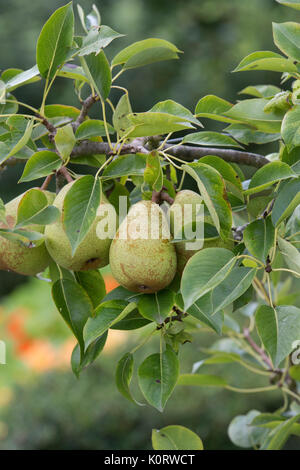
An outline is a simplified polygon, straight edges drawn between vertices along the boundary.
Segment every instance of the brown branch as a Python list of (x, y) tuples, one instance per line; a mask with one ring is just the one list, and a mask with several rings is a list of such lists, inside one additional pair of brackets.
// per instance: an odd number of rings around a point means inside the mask
[(49, 139), (52, 143), (57, 132), (57, 130), (55, 126), (50, 123), (46, 117), (38, 113), (36, 113), (36, 116), (41, 119), (41, 124), (43, 124), (49, 132)]
[[(207, 155), (216, 155), (226, 161), (252, 166), (258, 168), (270, 163), (268, 159), (260, 155), (236, 150), (186, 146), (186, 145), (170, 148), (167, 144), (164, 148), (169, 154), (180, 158), (185, 161), (192, 161), (200, 159)], [(108, 143), (104, 142), (94, 142), (86, 140), (82, 142), (73, 149), (71, 156), (74, 158), (82, 156), (97, 154), (102, 154), (111, 155), (112, 153)], [(136, 140), (128, 144), (124, 144), (119, 154), (125, 154), (148, 153), (143, 144), (138, 138)]]
[(258, 353), (261, 358), (269, 368), (271, 371), (282, 372), (278, 370), (274, 370), (273, 367), (272, 363), (268, 356), (266, 355), (265, 351), (256, 344), (252, 338), (251, 339), (250, 333), (248, 328), (244, 328), (243, 333), (244, 337), (248, 342), (254, 351)]
[(63, 176), (68, 183), (73, 182), (73, 179), (69, 173), (66, 167), (61, 167), (57, 172), (57, 174), (59, 174)]
[(51, 181), (54, 174), (52, 173), (46, 177), (41, 187), (42, 190), (46, 190), (48, 187)]
[(74, 133), (80, 125), (82, 123), (83, 123), (88, 114), (89, 109), (93, 106), (93, 104), (99, 100), (99, 97), (96, 95), (90, 95), (89, 97), (82, 102), (82, 106), (81, 111), (75, 122), (72, 125)]

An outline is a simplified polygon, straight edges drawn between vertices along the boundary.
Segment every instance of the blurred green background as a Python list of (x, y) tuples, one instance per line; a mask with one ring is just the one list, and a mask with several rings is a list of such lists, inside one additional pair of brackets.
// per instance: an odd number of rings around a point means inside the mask
[[(126, 401), (116, 390), (113, 373), (116, 362), (133, 342), (125, 335), (112, 335), (108, 351), (97, 361), (98, 365), (83, 373), (79, 381), (73, 377), (68, 364), (72, 343), (69, 333), (52, 304), (49, 287), (45, 282), (34, 280), (28, 281), (21, 276), (0, 272), (0, 338), (8, 342), (8, 364), (0, 367), (0, 449), (144, 449), (150, 447), (151, 429), (170, 424), (183, 424), (199, 433), (207, 449), (226, 449), (235, 448), (227, 436), (227, 426), (232, 418), (253, 408), (263, 411), (273, 411), (281, 405), (277, 392), (260, 396), (237, 396), (227, 392), (182, 388), (176, 390), (163, 415), (147, 407), (140, 408)], [(244, 56), (256, 50), (273, 50), (271, 21), (279, 22), (294, 19), (297, 13), (281, 6), (273, 0), (163, 0), (84, 0), (81, 5), (87, 13), (95, 2), (102, 15), (102, 22), (127, 36), (114, 42), (107, 50), (110, 57), (123, 47), (135, 41), (149, 37), (159, 37), (172, 41), (184, 52), (179, 61), (172, 61), (129, 71), (122, 76), (122, 85), (128, 88), (134, 110), (138, 111), (147, 110), (158, 101), (171, 98), (192, 109), (201, 96), (215, 94), (229, 100), (237, 100), (237, 92), (249, 84), (279, 83), (279, 74), (260, 72), (232, 74), (232, 70)], [(11, 67), (26, 69), (35, 64), (35, 44), (43, 24), (56, 8), (65, 4), (64, 0), (41, 1), (42, 0), (0, 2), (1, 71)], [(16, 183), (22, 171), (22, 165), (17, 164), (0, 174), (0, 196), (6, 201), (25, 191), (28, 185)], [(193, 345), (185, 345), (183, 353), (183, 369), (186, 373), (201, 356), (199, 347), (217, 340), (216, 336), (200, 333)], [(69, 81), (59, 78), (50, 96), (48, 102), (78, 105)], [(16, 91), (17, 98), (39, 107), (43, 84), (33, 84)], [(240, 386), (253, 385), (252, 375), (242, 379), (235, 367), (226, 366), (226, 374)], [(25, 282), (25, 286), (15, 287)]]

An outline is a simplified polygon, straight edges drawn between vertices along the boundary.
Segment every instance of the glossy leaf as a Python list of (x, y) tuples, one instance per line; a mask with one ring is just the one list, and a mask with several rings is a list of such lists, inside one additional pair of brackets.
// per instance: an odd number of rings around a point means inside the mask
[(231, 109), (233, 105), (229, 102), (225, 100), (214, 95), (207, 95), (199, 100), (197, 104), (195, 109), (195, 113), (196, 117), (202, 117), (220, 121), (225, 122), (235, 122), (235, 121), (223, 115), (223, 113)]
[(80, 348), (78, 344), (75, 347), (72, 353), (71, 359), (71, 363), (72, 369), (75, 374), (78, 378), (83, 369), (87, 367), (94, 362), (101, 353), (106, 343), (107, 337), (107, 332), (100, 337), (88, 346), (87, 350), (84, 353), (82, 359), (80, 353)]
[(94, 53), (98, 54), (101, 50), (106, 47), (115, 39), (124, 36), (123, 34), (119, 34), (108, 26), (103, 25), (98, 29), (91, 29), (88, 34), (83, 40), (82, 46), (79, 51), (78, 55), (81, 56), (90, 55), (88, 54)]
[(247, 249), (252, 255), (260, 260), (264, 263), (266, 263), (267, 257), (271, 250), (274, 245), (275, 237), (275, 229), (273, 225), (270, 216), (266, 218), (257, 220), (252, 222), (248, 225), (244, 231), (243, 235), (243, 239)]
[(153, 189), (158, 192), (162, 189), (163, 183), (163, 175), (162, 171), (161, 162), (158, 152), (152, 151), (147, 155), (146, 166), (144, 173), (144, 181)]
[(177, 425), (171, 425), (163, 428), (159, 430), (155, 429), (152, 430), (152, 445), (154, 450), (203, 450), (203, 444), (201, 440), (197, 434), (193, 432), (189, 429), (185, 427)]
[(198, 126), (202, 125), (201, 124), (193, 115), (188, 109), (172, 100), (168, 100), (162, 101), (153, 106), (150, 110), (150, 112), (154, 112), (165, 113), (173, 115), (183, 119), (184, 120), (188, 121)]
[(239, 144), (230, 137), (216, 132), (207, 131), (203, 131), (197, 133), (189, 134), (184, 137), (182, 142), (187, 143), (206, 146), (215, 146), (228, 147), (232, 147), (243, 148)]
[(253, 70), (263, 70), (279, 72), (288, 72), (292, 73), (298, 71), (293, 61), (289, 60), (277, 53), (268, 51), (259, 51), (250, 54), (243, 59), (239, 64), (234, 71), (235, 72)]
[(123, 94), (120, 99), (117, 104), (117, 105), (113, 114), (113, 123), (114, 127), (120, 136), (122, 136), (128, 132), (133, 126), (128, 116), (128, 115), (132, 113), (132, 110), (128, 95), (128, 93)]
[(16, 226), (18, 228), (29, 225), (34, 224), (38, 224), (43, 225), (54, 222), (58, 218), (60, 214), (58, 209), (53, 206), (49, 206), (49, 204), (46, 195), (39, 189), (29, 189), (24, 195), (19, 203), (18, 208)]
[(71, 124), (68, 124), (65, 126), (57, 129), (57, 131), (55, 137), (55, 143), (58, 151), (64, 161), (65, 161), (69, 158), (74, 147), (76, 143), (76, 139), (74, 135), (73, 129)]
[(60, 168), (62, 164), (62, 160), (56, 153), (49, 151), (45, 150), (34, 153), (27, 162), (24, 168), (23, 173), (20, 179), (20, 183), (21, 182), (31, 181), (43, 177), (47, 176)]
[(271, 216), (273, 224), (276, 228), (284, 220), (291, 215), (300, 202), (300, 177), (285, 182), (281, 185), (273, 207)]
[(297, 10), (300, 10), (300, 1), (298, 0), (275, 0), (279, 3), (283, 5), (288, 6)]
[(7, 92), (10, 92), (21, 86), (31, 83), (33, 83), (39, 80), (40, 80), (38, 67), (36, 65), (31, 68), (25, 71), (21, 72), (17, 74), (9, 80), (8, 80), (6, 84), (6, 88)]
[(167, 289), (165, 289), (160, 291), (153, 294), (147, 294), (142, 296), (138, 303), (138, 308), (143, 317), (156, 322), (160, 324), (167, 318), (171, 311), (174, 304), (174, 292)]
[(140, 388), (147, 401), (153, 406), (162, 412), (168, 399), (170, 396), (176, 384), (179, 372), (179, 365), (177, 355), (169, 348), (161, 354), (154, 354), (146, 358), (140, 366), (138, 370), (138, 379)]
[(300, 146), (300, 136), (299, 132), (300, 120), (300, 105), (295, 105), (292, 109), (287, 112), (284, 117), (282, 123), (281, 133), (288, 150), (290, 151), (294, 148)]
[(128, 115), (127, 117), (131, 124), (134, 128), (130, 133), (130, 137), (143, 137), (169, 133), (172, 132), (194, 128), (188, 120), (170, 114), (159, 112), (151, 112), (149, 111), (144, 113), (133, 113)]
[(119, 391), (122, 395), (130, 401), (136, 404), (142, 405), (136, 401), (133, 397), (130, 390), (130, 384), (132, 379), (133, 371), (133, 365), (134, 361), (132, 353), (126, 353), (119, 361), (117, 365), (116, 372), (116, 384)]
[(286, 441), (292, 432), (293, 425), (300, 419), (300, 414), (297, 415), (292, 417), (277, 426), (271, 433), (269, 437), (267, 447), (266, 445), (266, 450), (280, 450), (284, 445)]
[(107, 59), (103, 51), (102, 51), (97, 55), (93, 53), (86, 56), (80, 58), (83, 69), (91, 85), (97, 93), (103, 100), (107, 99), (110, 91), (112, 80), (111, 72), (109, 64)]
[(131, 175), (143, 175), (146, 167), (146, 154), (130, 154), (126, 155), (119, 156), (106, 167), (103, 173), (103, 179), (111, 179)]
[(275, 161), (268, 164), (257, 170), (251, 180), (248, 188), (245, 192), (247, 195), (262, 191), (263, 190), (279, 181), (291, 178), (296, 176), (292, 169), (285, 162)]
[(66, 195), (64, 201), (63, 224), (72, 248), (72, 254), (76, 253), (76, 250), (87, 234), (91, 227), (96, 217), (98, 207), (100, 203), (101, 195), (101, 184), (99, 178), (96, 178), (91, 175), (85, 175), (73, 183)]
[(106, 292), (105, 283), (100, 271), (96, 270), (91, 270), (87, 271), (76, 272), (75, 274), (77, 281), (86, 291), (90, 298), (94, 308), (97, 308), (105, 296)]
[(292, 244), (286, 240), (285, 240), (280, 237), (278, 237), (278, 246), (281, 253), (289, 269), (293, 270), (294, 272), (298, 273), (299, 278), (300, 276), (300, 253), (296, 247)]
[(277, 47), (285, 54), (290, 58), (296, 61), (300, 61), (300, 24), (293, 22), (287, 22), (285, 23), (273, 23), (273, 35), (274, 41)]
[[(101, 136), (106, 136), (105, 125), (104, 127), (104, 122), (100, 120), (93, 120), (91, 119), (84, 122), (78, 127), (76, 131), (75, 136), (77, 140), (81, 140), (88, 139), (92, 137)], [(108, 130), (110, 134), (113, 134), (115, 131), (113, 127), (111, 125), (107, 124)]]
[(279, 333), (278, 328), (278, 324), (277, 315), (275, 309), (269, 306), (265, 305), (261, 305), (258, 309), (255, 316), (255, 320), (257, 329), (262, 342), (265, 348), (269, 354), (274, 364), (276, 361), (277, 352), (278, 346), (278, 335)]

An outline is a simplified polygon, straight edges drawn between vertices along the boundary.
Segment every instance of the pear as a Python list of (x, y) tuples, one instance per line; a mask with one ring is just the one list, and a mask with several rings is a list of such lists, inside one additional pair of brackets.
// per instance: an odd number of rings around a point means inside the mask
[(112, 242), (110, 250), (110, 264), (113, 276), (124, 287), (133, 292), (154, 293), (168, 286), (172, 281), (176, 273), (176, 266), (177, 264), (175, 246), (170, 243), (170, 232), (167, 220), (161, 208), (156, 204), (150, 201), (140, 201), (132, 206), (127, 216), (121, 224)]
[[(180, 231), (180, 227), (183, 223), (183, 214), (184, 216), (184, 225), (187, 225), (192, 222), (196, 221), (199, 206), (203, 201), (202, 197), (194, 191), (188, 190), (183, 190), (178, 192), (172, 205), (169, 210), (170, 224), (171, 231), (173, 235), (177, 235), (174, 232)], [(175, 245), (177, 256), (177, 272), (181, 275), (189, 259), (200, 250), (199, 249), (191, 250), (186, 248), (186, 241), (176, 243)], [(217, 237), (209, 239), (205, 239), (201, 249), (212, 247), (218, 247), (232, 249), (234, 245), (233, 240), (224, 240), (220, 237)], [(212, 223), (211, 217), (205, 214), (203, 222)], [(184, 204), (191, 204), (191, 210), (184, 213)], [(181, 205), (181, 211), (179, 210)]]
[[(116, 213), (114, 207), (109, 203), (104, 194), (102, 194), (99, 210), (101, 206), (102, 215), (97, 215), (87, 234), (78, 247), (73, 257), (70, 243), (63, 226), (61, 218), (53, 224), (47, 226), (45, 231), (46, 241), (46, 246), (51, 256), (56, 263), (66, 269), (73, 271), (83, 271), (97, 269), (106, 266), (109, 262), (109, 249), (114, 233), (112, 235), (108, 234), (106, 238), (99, 238), (97, 234), (97, 227), (99, 222), (104, 219), (108, 218), (109, 227), (116, 227)], [(54, 201), (53, 205), (63, 212), (64, 198), (74, 182), (71, 182), (62, 188)], [(106, 207), (109, 212), (105, 213)]]
[[(0, 269), (12, 271), (24, 275), (35, 275), (44, 271), (50, 262), (50, 257), (46, 249), (44, 242), (38, 246), (28, 247), (16, 241), (12, 241), (0, 236)], [(1, 228), (8, 228), (12, 229), (15, 225), (17, 218), (17, 212), (19, 204), (24, 194), (23, 194), (6, 204), (6, 218), (7, 224), (1, 224)], [(36, 225), (30, 225), (23, 230), (34, 231), (42, 233), (44, 232), (44, 226)], [(54, 201), (55, 195), (48, 191), (44, 191), (45, 194), (50, 204)]]

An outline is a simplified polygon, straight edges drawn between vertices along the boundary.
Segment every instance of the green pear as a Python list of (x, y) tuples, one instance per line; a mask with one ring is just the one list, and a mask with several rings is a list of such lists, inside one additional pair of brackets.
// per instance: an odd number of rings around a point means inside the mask
[[(16, 241), (12, 241), (0, 236), (0, 269), (12, 271), (24, 275), (35, 275), (44, 271), (50, 262), (50, 257), (46, 249), (44, 242), (38, 246), (28, 247)], [(1, 224), (1, 228), (8, 228), (12, 229), (15, 225), (17, 218), (17, 213), (19, 204), (25, 193), (6, 204), (6, 218), (7, 224)], [(24, 230), (31, 231), (35, 231), (40, 233), (44, 233), (44, 226), (36, 225), (29, 225)], [(51, 205), (56, 195), (48, 191), (43, 191)]]
[[(97, 215), (93, 223), (84, 239), (79, 245), (73, 257), (70, 243), (63, 226), (61, 218), (53, 224), (47, 226), (45, 231), (46, 241), (46, 246), (51, 256), (56, 263), (66, 269), (73, 271), (83, 271), (97, 269), (106, 266), (109, 262), (109, 250), (114, 233), (108, 234), (106, 238), (99, 238), (97, 231), (98, 223), (107, 218), (109, 227), (115, 227), (116, 223), (116, 213), (114, 207), (109, 203), (103, 193), (98, 211), (101, 209), (101, 214)], [(54, 201), (53, 205), (63, 212), (64, 198), (74, 182), (71, 182), (62, 188)], [(104, 213), (107, 207), (108, 212)]]
[(175, 246), (170, 242), (170, 233), (167, 220), (161, 208), (156, 204), (150, 201), (140, 201), (132, 206), (127, 216), (121, 224), (113, 240), (110, 250), (110, 264), (113, 276), (124, 287), (134, 292), (153, 293), (163, 289), (171, 283), (176, 273), (176, 266), (177, 264)]
[[(188, 225), (188, 224), (196, 221), (197, 213), (198, 215), (199, 204), (203, 203), (203, 200), (201, 196), (193, 191), (189, 190), (183, 190), (178, 192), (172, 205), (169, 210), (171, 234), (176, 235), (174, 232), (180, 233), (180, 225), (183, 226), (183, 214), (184, 216), (184, 225)], [(187, 243), (184, 241), (175, 244), (177, 256), (177, 272), (181, 275), (189, 259), (200, 250), (187, 249)], [(233, 240), (224, 240), (220, 237), (217, 237), (209, 239), (205, 239), (201, 249), (212, 247), (218, 247), (232, 249), (234, 245)], [(211, 217), (205, 214), (203, 222), (212, 223)], [(191, 210), (188, 212), (184, 212), (184, 204), (191, 204)]]

